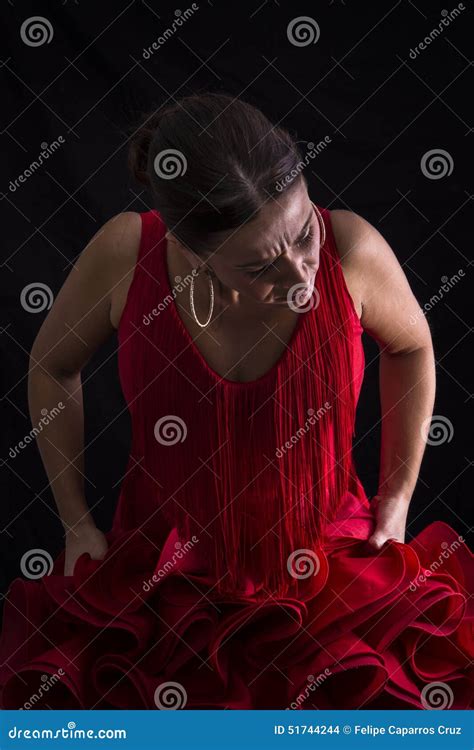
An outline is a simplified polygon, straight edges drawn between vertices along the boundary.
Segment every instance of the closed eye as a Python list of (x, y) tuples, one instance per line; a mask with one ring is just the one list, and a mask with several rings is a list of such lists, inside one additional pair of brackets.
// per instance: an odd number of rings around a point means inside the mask
[(307, 234), (301, 239), (297, 242), (297, 246), (304, 246), (308, 244), (313, 238), (313, 233), (312, 228), (310, 228)]
[[(313, 237), (313, 232), (311, 227), (306, 235), (296, 242), (297, 247), (304, 247), (308, 245), (312, 241)], [(254, 276), (266, 273), (270, 268), (274, 266), (275, 261), (272, 262), (258, 269), (250, 271), (246, 271), (247, 275)]]

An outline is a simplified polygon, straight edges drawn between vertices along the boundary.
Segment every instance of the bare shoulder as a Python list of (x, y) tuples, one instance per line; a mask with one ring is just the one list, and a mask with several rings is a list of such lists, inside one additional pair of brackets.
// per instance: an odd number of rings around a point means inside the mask
[(113, 333), (119, 318), (122, 304), (121, 300), (125, 299), (135, 266), (141, 235), (141, 218), (138, 213), (126, 212), (114, 216), (102, 225), (80, 253), (55, 298), (52, 306), (38, 331), (32, 349), (32, 361), (34, 366), (39, 364), (53, 373), (70, 375), (80, 372), (100, 345)]
[(127, 211), (115, 215), (104, 224), (96, 235), (91, 240), (110, 264), (112, 273), (116, 270), (124, 270), (134, 266), (137, 258), (141, 234), (141, 218), (138, 212)]
[(136, 264), (140, 245), (142, 225), (141, 217), (138, 212), (126, 211), (115, 215), (105, 222), (91, 239), (83, 252), (84, 260), (90, 255), (90, 262), (95, 268), (97, 274), (103, 276), (103, 282), (110, 303), (110, 325), (117, 330)]
[(350, 261), (350, 251), (363, 232), (365, 220), (356, 213), (351, 211), (340, 209), (334, 209), (329, 212), (330, 219), (337, 249), (341, 260)]
[(140, 213), (128, 211), (113, 216), (103, 227), (103, 236), (101, 242), (110, 276), (110, 321), (114, 328), (118, 328), (130, 285), (132, 280), (139, 252), (142, 230), (142, 222)]
[(339, 209), (330, 211), (330, 218), (337, 250), (348, 287), (356, 307), (360, 304), (361, 314), (361, 322), (364, 328), (368, 332), (389, 352), (408, 351), (431, 345), (429, 326), (411, 288), (402, 266), (387, 240), (371, 223), (355, 212)]

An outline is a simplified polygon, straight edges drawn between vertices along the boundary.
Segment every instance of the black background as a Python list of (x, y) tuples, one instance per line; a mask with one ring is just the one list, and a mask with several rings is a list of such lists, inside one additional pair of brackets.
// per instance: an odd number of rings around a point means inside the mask
[[(469, 129), (469, 6), (423, 51), (411, 60), (409, 52), (439, 25), (442, 10), (456, 7), (435, 2), (354, 3), (350, 2), (200, 2), (198, 11), (148, 60), (142, 54), (173, 21), (177, 5), (163, 3), (67, 1), (63, 3), (4, 2), (4, 44), (2, 54), (2, 289), (2, 496), (0, 521), (3, 589), (18, 573), (21, 554), (37, 546), (56, 555), (62, 544), (62, 529), (36, 445), (32, 444), (13, 459), (7, 454), (31, 429), (27, 404), (28, 353), (46, 312), (28, 313), (19, 302), (22, 288), (37, 281), (48, 285), (55, 296), (87, 242), (106, 220), (122, 210), (145, 211), (152, 207), (150, 195), (127, 174), (126, 159), (128, 131), (141, 112), (198, 90), (209, 89), (240, 96), (261, 108), (272, 121), (284, 124), (303, 145), (330, 136), (332, 142), (305, 168), (312, 200), (323, 206), (353, 210), (368, 219), (390, 242), (422, 306), (441, 288), (442, 279), (463, 270), (465, 275), (428, 313), (437, 358), (437, 393), (434, 413), (450, 421), (454, 430), (450, 441), (427, 447), (408, 520), (407, 539), (434, 520), (444, 520), (466, 538), (472, 518), (472, 482), (468, 482), (472, 424), (467, 415), (472, 347), (469, 249), (472, 219), (468, 157)], [(130, 423), (118, 380), (115, 336), (95, 355), (83, 373), (86, 437), (86, 491), (97, 524), (106, 531), (110, 526), (130, 445)], [(380, 436), (379, 426), (377, 346), (364, 334), (367, 368), (359, 405), (355, 449), (358, 471), (369, 495), (376, 492)], [(19, 36), (22, 21), (36, 14), (47, 18), (55, 31), (50, 42), (36, 47), (26, 45)], [(316, 43), (298, 47), (287, 40), (288, 23), (305, 14), (317, 21), (321, 34)], [(424, 176), (419, 161), (431, 148), (447, 151), (454, 165), (452, 173), (436, 180)], [(66, 141), (46, 163), (13, 192), (9, 186), (42, 149), (61, 135)]]

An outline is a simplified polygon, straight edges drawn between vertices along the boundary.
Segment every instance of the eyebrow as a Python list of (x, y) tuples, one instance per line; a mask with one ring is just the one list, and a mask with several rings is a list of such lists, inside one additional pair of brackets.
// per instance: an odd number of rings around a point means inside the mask
[[(234, 267), (238, 269), (243, 269), (262, 266), (264, 264), (269, 264), (277, 259), (274, 258), (267, 261), (263, 260), (259, 260), (240, 265)], [(304, 233), (313, 216), (313, 208), (311, 208), (311, 211), (305, 222), (301, 230), (297, 235), (296, 240), (298, 240)]]

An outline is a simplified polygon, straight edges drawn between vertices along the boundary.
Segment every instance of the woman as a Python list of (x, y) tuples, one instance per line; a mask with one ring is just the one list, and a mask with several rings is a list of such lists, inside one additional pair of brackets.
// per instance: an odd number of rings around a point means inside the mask
[[(66, 406), (37, 440), (65, 530), (65, 549), (41, 580), (16, 579), (8, 593), (1, 642), (3, 707), (58, 708), (469, 708), (472, 692), (472, 614), (466, 606), (473, 571), (472, 554), (450, 526), (436, 521), (405, 545), (405, 524), (423, 453), (434, 400), (435, 370), (430, 330), (391, 248), (369, 223), (351, 211), (322, 209), (310, 200), (302, 170), (304, 164), (290, 135), (249, 104), (217, 93), (189, 96), (149, 117), (131, 143), (130, 160), (134, 174), (152, 189), (154, 209), (115, 215), (92, 239), (64, 284), (34, 343), (28, 391), (33, 422), (42, 407), (66, 400)], [(85, 499), (83, 483), (83, 421), (80, 373), (92, 353), (117, 329), (120, 380), (132, 420), (132, 447), (111, 532), (104, 534), (95, 525)], [(365, 330), (380, 344), (380, 383), (383, 417), (380, 477), (377, 495), (369, 503), (351, 458), (355, 412), (364, 370), (361, 331)]]

